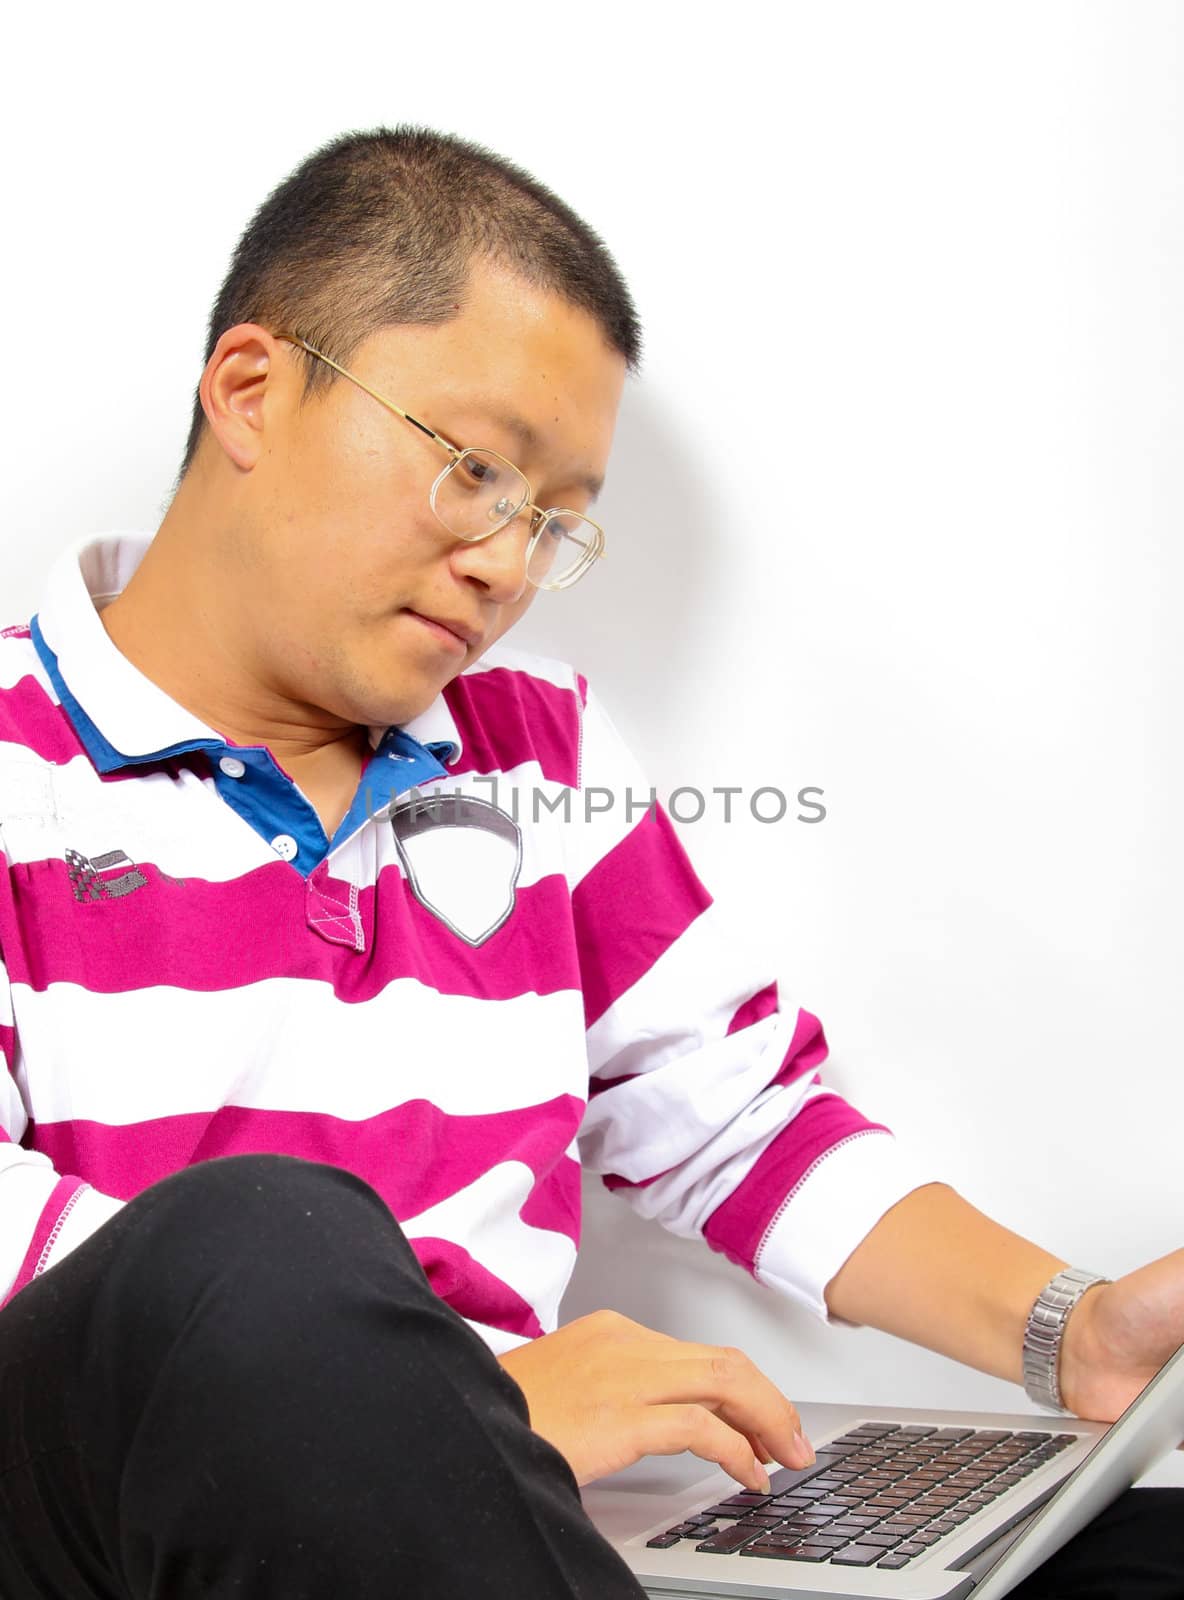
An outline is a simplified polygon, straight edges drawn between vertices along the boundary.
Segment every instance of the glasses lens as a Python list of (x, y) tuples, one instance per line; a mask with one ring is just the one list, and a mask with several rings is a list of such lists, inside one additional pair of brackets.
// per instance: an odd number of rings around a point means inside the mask
[(577, 514), (565, 511), (551, 511), (546, 517), (540, 528), (529, 558), (527, 572), (532, 582), (545, 587), (564, 587), (584, 572), (599, 551), (601, 536), (595, 525)]
[(431, 494), (431, 505), (443, 525), (458, 538), (473, 540), (490, 534), (519, 514), (527, 502), (529, 491), (526, 479), (511, 463), (493, 452), (466, 449), (438, 479)]

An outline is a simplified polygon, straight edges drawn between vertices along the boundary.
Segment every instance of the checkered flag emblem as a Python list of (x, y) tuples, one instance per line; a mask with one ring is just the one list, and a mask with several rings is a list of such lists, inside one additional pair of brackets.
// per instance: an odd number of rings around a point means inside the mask
[[(65, 856), (73, 896), (79, 903), (93, 903), (105, 898), (121, 897), (146, 884), (148, 880), (123, 851), (115, 850), (90, 859), (75, 850), (66, 849)], [(98, 875), (102, 871), (125, 864), (130, 870), (113, 879), (103, 879)]]

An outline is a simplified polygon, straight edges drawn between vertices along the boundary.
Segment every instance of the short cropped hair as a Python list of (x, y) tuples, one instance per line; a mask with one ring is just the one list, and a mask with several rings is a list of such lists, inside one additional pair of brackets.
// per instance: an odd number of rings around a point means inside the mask
[[(345, 133), (315, 151), (266, 198), (248, 224), (237, 245), (210, 317), (203, 370), (224, 330), (246, 321), (299, 334), (343, 366), (368, 336), (389, 324), (441, 324), (453, 317), (474, 257), (483, 256), (591, 314), (634, 372), (640, 362), (641, 328), (628, 288), (602, 239), (555, 194), (516, 165), (473, 142), (420, 127), (401, 125)], [(332, 368), (293, 346), (305, 366), (302, 399), (341, 381)], [(178, 485), (193, 462), (206, 422), (198, 387)]]

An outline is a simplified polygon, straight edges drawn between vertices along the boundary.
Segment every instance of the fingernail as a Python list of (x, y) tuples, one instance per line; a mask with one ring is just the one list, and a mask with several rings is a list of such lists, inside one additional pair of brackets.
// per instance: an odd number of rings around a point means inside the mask
[(765, 1472), (761, 1463), (754, 1458), (754, 1463), (758, 1477), (758, 1493), (767, 1494), (771, 1493), (771, 1484), (767, 1472)]
[(795, 1440), (802, 1454), (807, 1458), (804, 1464), (811, 1465), (816, 1459), (816, 1454), (812, 1446), (799, 1430), (795, 1430)]

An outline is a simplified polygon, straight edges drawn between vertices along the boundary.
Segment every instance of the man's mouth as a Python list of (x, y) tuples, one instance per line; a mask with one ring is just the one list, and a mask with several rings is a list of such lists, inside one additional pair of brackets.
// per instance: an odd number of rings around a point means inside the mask
[(480, 643), (482, 631), (461, 619), (432, 617), (407, 608), (409, 614), (417, 620), (441, 643), (454, 649), (467, 651)]

